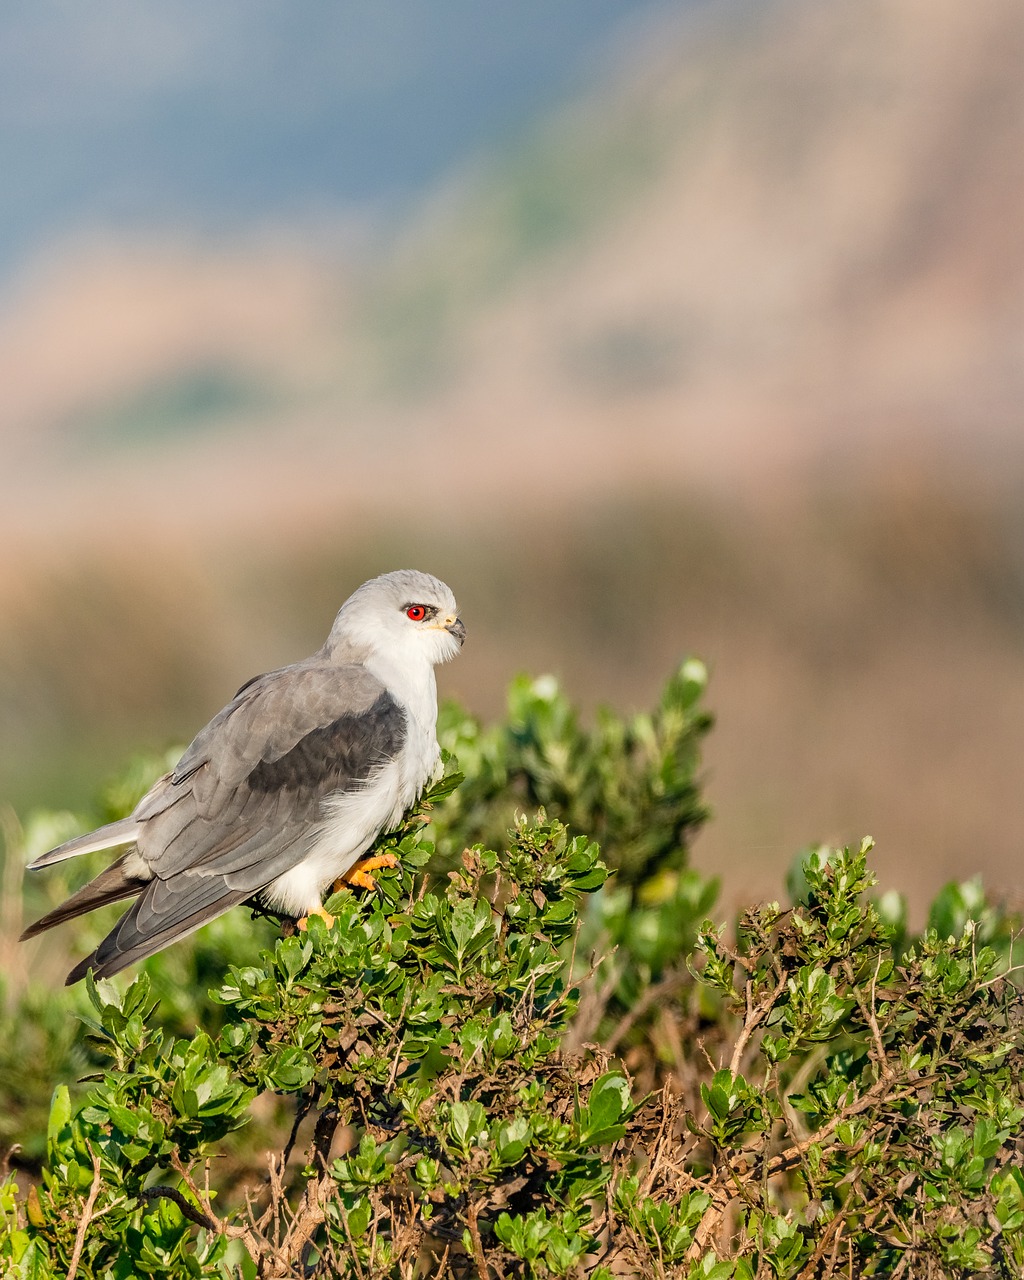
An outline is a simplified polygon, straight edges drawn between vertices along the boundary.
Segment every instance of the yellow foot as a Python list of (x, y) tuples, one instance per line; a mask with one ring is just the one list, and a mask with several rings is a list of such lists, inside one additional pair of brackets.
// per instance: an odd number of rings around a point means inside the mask
[(376, 882), (370, 872), (382, 868), (397, 868), (400, 864), (398, 858), (392, 854), (374, 855), (358, 861), (341, 877), (333, 884), (331, 892), (338, 892), (342, 887), (356, 885), (371, 891), (376, 890)]
[(307, 931), (309, 917), (313, 915), (319, 916), (324, 921), (327, 928), (333, 927), (336, 919), (321, 906), (312, 911), (305, 917), (300, 918), (297, 922), (297, 928), (301, 931)]

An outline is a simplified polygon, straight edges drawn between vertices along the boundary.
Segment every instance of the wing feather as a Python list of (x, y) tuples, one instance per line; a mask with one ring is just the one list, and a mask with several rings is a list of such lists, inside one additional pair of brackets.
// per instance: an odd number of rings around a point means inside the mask
[(259, 761), (274, 762), (290, 752), (308, 733), (337, 719), (342, 714), (358, 715), (369, 710), (385, 687), (361, 665), (338, 666), (316, 658), (268, 673), (249, 682), (197, 736), (172, 771), (171, 780), (176, 786), (208, 764), (214, 765), (213, 776), (208, 772), (197, 793), (201, 803), (207, 785), (233, 785), (248, 775)]
[(197, 866), (211, 872), (238, 873), (251, 868), (254, 890), (301, 860), (305, 850), (297, 835), (310, 831), (321, 818), (321, 803), (327, 796), (361, 787), (378, 767), (400, 751), (406, 736), (405, 713), (383, 685), (361, 667), (339, 668), (323, 662), (319, 667), (288, 668), (255, 681), (199, 735), (173, 773), (159, 785), (164, 793), (145, 808), (148, 815), (138, 840), (140, 852), (156, 876), (165, 879)]

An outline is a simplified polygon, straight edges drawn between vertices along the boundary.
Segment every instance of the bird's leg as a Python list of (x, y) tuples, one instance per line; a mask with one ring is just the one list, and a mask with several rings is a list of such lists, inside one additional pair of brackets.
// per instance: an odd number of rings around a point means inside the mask
[(297, 920), (297, 928), (301, 931), (307, 931), (309, 917), (313, 915), (319, 916), (324, 922), (327, 928), (334, 927), (335, 919), (322, 905), (310, 911), (307, 915)]
[(395, 868), (400, 865), (399, 860), (394, 854), (388, 853), (369, 857), (358, 861), (333, 884), (331, 892), (338, 892), (342, 887), (356, 885), (371, 891), (376, 890), (376, 882), (370, 872), (382, 868)]

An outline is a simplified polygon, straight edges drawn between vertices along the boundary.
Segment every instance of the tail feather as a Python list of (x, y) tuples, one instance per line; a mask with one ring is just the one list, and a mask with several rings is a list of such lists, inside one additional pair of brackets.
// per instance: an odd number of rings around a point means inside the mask
[(29, 870), (35, 870), (84, 854), (132, 842), (137, 838), (141, 829), (140, 823), (134, 817), (127, 817), (104, 826), (94, 831), (74, 838), (38, 857), (27, 865)]
[[(251, 889), (227, 890), (220, 877), (199, 885), (192, 885), (180, 904), (175, 904), (159, 924), (154, 921), (148, 908), (159, 887), (158, 881), (151, 881), (147, 886), (135, 886), (145, 890), (94, 951), (78, 963), (67, 976), (65, 985), (71, 985), (83, 978), (91, 968), (96, 979), (110, 977), (126, 967), (159, 951), (171, 943), (184, 937), (251, 896)], [(140, 915), (145, 922), (140, 929)], [(164, 881), (164, 890), (170, 886)]]
[(145, 887), (145, 882), (126, 874), (122, 866), (126, 858), (122, 857), (77, 891), (65, 901), (28, 927), (21, 935), (21, 940), (27, 940), (67, 920), (86, 913), (98, 907), (120, 900), (138, 893)]

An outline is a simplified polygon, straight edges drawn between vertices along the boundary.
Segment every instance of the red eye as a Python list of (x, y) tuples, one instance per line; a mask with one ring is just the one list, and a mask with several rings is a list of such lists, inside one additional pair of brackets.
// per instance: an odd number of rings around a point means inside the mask
[(411, 605), (406, 610), (407, 617), (411, 620), (416, 621), (422, 621), (426, 616), (426, 608), (421, 605)]

